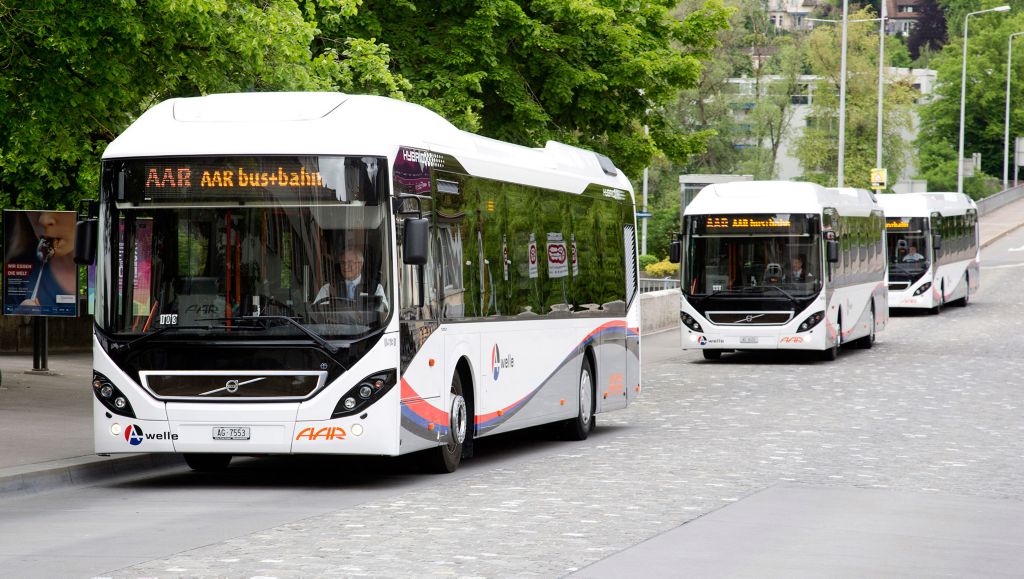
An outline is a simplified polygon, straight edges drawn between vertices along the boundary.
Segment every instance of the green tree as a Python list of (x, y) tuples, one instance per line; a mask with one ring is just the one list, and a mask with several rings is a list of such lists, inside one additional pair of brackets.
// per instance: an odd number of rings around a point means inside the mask
[[(989, 14), (972, 18), (968, 49), (965, 118), (964, 154), (969, 157), (974, 152), (981, 153), (983, 175), (965, 179), (964, 191), (978, 199), (997, 189), (991, 182), (1002, 178), (1007, 42), (1008, 35), (1024, 28), (1024, 14)], [(930, 190), (957, 190), (957, 154), (959, 143), (959, 114), (963, 45), (960, 36), (952, 36), (949, 43), (932, 58), (932, 65), (938, 71), (934, 97), (921, 109), (921, 127), (917, 141), (922, 177), (928, 179)], [(1012, 86), (1011, 135), (1024, 134), (1024, 86), (1016, 81)], [(1014, 59), (1012, 75), (1014, 79), (1024, 78), (1024, 59)], [(954, 20), (950, 19), (952, 33)]]
[[(795, 152), (805, 172), (804, 179), (835, 186), (838, 160), (838, 117), (841, 32), (839, 26), (817, 27), (807, 38), (806, 57), (813, 72), (824, 79), (817, 84), (811, 114), (811, 122), (796, 142)], [(846, 137), (844, 185), (862, 187), (869, 186), (870, 169), (875, 165), (877, 125), (877, 67), (878, 45), (877, 28), (869, 23), (850, 24), (848, 31), (846, 117)], [(910, 149), (904, 137), (911, 127), (910, 111), (915, 95), (908, 79), (888, 78), (885, 87), (883, 134), (883, 163), (888, 169), (890, 182), (896, 182), (906, 167)], [(870, 12), (860, 11), (850, 16), (851, 19), (867, 19), (873, 16)]]
[[(75, 208), (80, 198), (97, 196), (99, 159), (104, 147), (148, 107), (166, 98), (216, 92), (266, 90), (324, 90), (337, 83), (357, 84), (381, 65), (377, 80), (387, 83), (387, 47), (367, 48), (366, 43), (348, 43), (338, 52), (324, 51), (314, 60), (309, 49), (318, 30), (293, 0), (226, 1), (222, 0), (172, 0), (97, 2), (90, 0), (4, 0), (0, 2), (0, 207)], [(339, 10), (344, 0), (335, 0), (332, 9)]]
[[(708, 0), (680, 20), (671, 17), (672, 0), (637, 2), (622, 0), (485, 0), (366, 0), (355, 10), (321, 10), (316, 18), (324, 38), (386, 38), (391, 53), (390, 69), (410, 81), (406, 98), (429, 107), (462, 127), (494, 138), (537, 147), (552, 139), (597, 150), (609, 155), (627, 174), (635, 177), (659, 150), (678, 161), (703, 149), (707, 134), (686, 134), (669, 123), (663, 107), (683, 88), (696, 86), (703, 60), (715, 46), (718, 31), (727, 26), (727, 11), (718, 0)], [(646, 124), (651, 131), (648, 137), (641, 128)]]

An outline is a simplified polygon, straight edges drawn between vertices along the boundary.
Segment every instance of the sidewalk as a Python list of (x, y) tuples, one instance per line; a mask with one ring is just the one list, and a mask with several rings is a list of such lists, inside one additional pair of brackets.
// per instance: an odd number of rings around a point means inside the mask
[[(122, 455), (115, 457), (101, 457), (94, 454), (92, 420), (91, 353), (62, 353), (49, 356), (49, 368), (58, 375), (52, 376), (25, 374), (32, 366), (32, 355), (0, 355), (0, 490), (0, 498), (19, 492), (30, 492), (102, 480), (135, 471), (183, 464), (177, 455)], [(985, 247), (1024, 224), (1024, 198), (981, 217), (981, 246)]]

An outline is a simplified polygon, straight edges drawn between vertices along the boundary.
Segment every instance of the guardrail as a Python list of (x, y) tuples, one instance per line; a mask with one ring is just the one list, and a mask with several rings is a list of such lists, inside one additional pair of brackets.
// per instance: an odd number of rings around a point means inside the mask
[(677, 278), (640, 278), (639, 283), (640, 293), (645, 293), (664, 290), (679, 289), (680, 285), (680, 280)]
[(1013, 187), (977, 201), (978, 215), (982, 216), (1011, 203), (1024, 198), (1024, 186)]

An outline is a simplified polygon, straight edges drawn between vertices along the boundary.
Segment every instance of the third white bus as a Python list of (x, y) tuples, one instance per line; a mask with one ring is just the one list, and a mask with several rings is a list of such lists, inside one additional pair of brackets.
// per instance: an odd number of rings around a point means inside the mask
[(979, 259), (980, 255), (977, 207), (973, 200), (961, 193), (879, 194), (878, 199), (885, 212), (888, 243), (889, 274), (888, 283), (890, 305), (895, 308), (923, 308), (936, 315), (945, 304), (967, 306), (972, 293), (978, 290), (980, 278)]

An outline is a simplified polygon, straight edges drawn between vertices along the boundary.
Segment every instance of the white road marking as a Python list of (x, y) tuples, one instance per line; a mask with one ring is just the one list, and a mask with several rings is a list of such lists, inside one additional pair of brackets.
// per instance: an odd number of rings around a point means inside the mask
[(1015, 252), (1024, 251), (1024, 245), (1022, 245), (1022, 246), (1014, 248), (1008, 248), (1007, 252), (1008, 251), (1011, 252)]
[(979, 269), (985, 270), (1003, 269), (1024, 267), (1024, 263), (1018, 263), (1014, 264), (1008, 264), (993, 266), (984, 266)]

